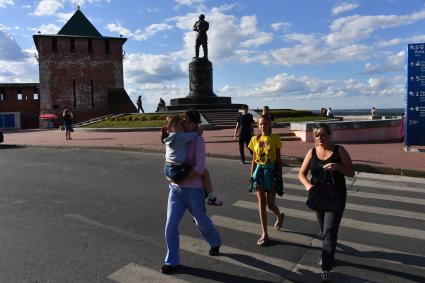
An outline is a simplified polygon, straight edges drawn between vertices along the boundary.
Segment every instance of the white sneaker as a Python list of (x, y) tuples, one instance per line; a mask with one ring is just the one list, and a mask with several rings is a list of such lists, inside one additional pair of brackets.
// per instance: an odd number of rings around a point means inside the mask
[(330, 282), (330, 272), (328, 271), (322, 271), (320, 277), (321, 277), (321, 281), (322, 283), (329, 282)]

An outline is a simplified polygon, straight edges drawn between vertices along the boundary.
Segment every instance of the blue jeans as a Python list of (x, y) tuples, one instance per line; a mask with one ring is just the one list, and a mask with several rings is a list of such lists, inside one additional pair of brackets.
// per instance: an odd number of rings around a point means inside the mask
[(175, 182), (178, 182), (182, 180), (189, 175), (189, 174), (192, 169), (190, 165), (188, 164), (176, 165), (168, 164), (166, 163), (164, 167), (164, 175)]
[(221, 238), (216, 228), (209, 217), (206, 215), (206, 211), (204, 199), (205, 193), (204, 188), (183, 188), (171, 183), (170, 188), (167, 211), (167, 220), (165, 230), (165, 235), (167, 247), (167, 253), (165, 259), (165, 264), (167, 265), (176, 266), (180, 264), (179, 245), (179, 224), (187, 208), (191, 214), (203, 238), (208, 242), (211, 247), (219, 247), (221, 244)]

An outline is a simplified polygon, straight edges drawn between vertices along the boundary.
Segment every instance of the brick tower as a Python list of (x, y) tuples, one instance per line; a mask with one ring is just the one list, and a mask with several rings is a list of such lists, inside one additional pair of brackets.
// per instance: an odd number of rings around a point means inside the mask
[(113, 113), (136, 112), (135, 108), (124, 88), (123, 75), (123, 51), (122, 47), (127, 38), (106, 37), (101, 35), (97, 30), (78, 8), (74, 14), (56, 35), (47, 35), (39, 34), (33, 35), (34, 42), (38, 52), (39, 73), (40, 81), (40, 114), (56, 113), (60, 118), (63, 109), (67, 108), (74, 112), (74, 122), (80, 122), (88, 119)]

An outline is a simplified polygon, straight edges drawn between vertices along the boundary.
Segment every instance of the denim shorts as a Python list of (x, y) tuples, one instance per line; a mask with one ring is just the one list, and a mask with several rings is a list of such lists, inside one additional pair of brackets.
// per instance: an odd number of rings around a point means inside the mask
[(187, 164), (186, 163), (177, 165), (175, 164), (166, 163), (164, 167), (164, 173), (166, 177), (176, 182), (180, 181), (187, 177), (190, 172), (192, 168)]

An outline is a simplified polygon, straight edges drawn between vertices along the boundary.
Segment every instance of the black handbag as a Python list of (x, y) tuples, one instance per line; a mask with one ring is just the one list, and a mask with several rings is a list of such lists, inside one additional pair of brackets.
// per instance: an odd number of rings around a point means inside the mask
[(309, 191), (308, 198), (306, 202), (307, 205), (310, 209), (321, 212), (334, 212), (340, 209), (344, 203), (344, 200), (341, 193), (335, 185), (333, 176), (331, 171), (325, 169), (319, 180), (319, 183), (314, 185)]

